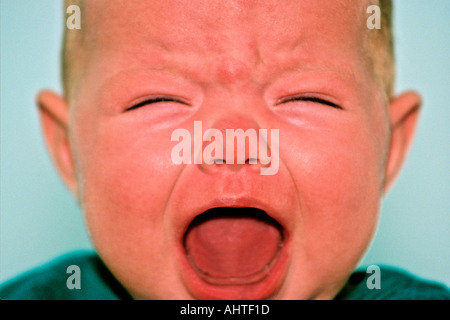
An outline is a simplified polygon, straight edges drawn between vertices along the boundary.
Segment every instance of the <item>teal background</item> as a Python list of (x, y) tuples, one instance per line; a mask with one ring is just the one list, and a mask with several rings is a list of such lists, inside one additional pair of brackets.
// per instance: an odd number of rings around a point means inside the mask
[[(74, 200), (57, 175), (47, 154), (40, 130), (35, 103), (35, 95), (41, 88), (50, 88), (60, 92), (59, 69), (59, 51), (64, 20), (62, 1), (46, 0), (1, 0), (1, 130), (0, 205), (1, 213), (0, 236), (0, 280), (3, 281), (72, 249), (91, 248), (80, 210)], [(395, 186), (384, 200), (380, 224), (375, 238), (362, 264), (389, 264), (404, 268), (418, 275), (450, 284), (450, 170), (450, 85), (449, 53), (450, 49), (450, 0), (420, 0), (408, 1), (396, 0), (395, 5), (395, 26), (397, 61), (397, 92), (411, 88), (421, 92), (424, 100), (421, 120), (409, 158)]]

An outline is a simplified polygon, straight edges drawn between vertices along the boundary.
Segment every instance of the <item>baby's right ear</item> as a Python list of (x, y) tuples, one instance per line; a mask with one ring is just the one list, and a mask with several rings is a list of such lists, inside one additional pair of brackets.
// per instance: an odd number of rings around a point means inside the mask
[(37, 96), (37, 103), (39, 110), (40, 119), (43, 132), (47, 147), (60, 175), (75, 196), (77, 192), (77, 186), (76, 173), (73, 156), (71, 148), (69, 130), (69, 107), (65, 100), (59, 95), (51, 91), (43, 90)]

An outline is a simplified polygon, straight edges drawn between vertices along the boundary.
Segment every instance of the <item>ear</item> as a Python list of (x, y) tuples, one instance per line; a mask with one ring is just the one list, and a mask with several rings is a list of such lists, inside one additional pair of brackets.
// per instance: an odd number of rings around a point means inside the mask
[(386, 192), (392, 185), (395, 179), (398, 175), (411, 145), (417, 124), (421, 103), (421, 99), (420, 95), (413, 91), (408, 91), (401, 94), (390, 101), (389, 108), (390, 122), (391, 132), (389, 154), (386, 166), (384, 186), (384, 192)]
[(51, 91), (46, 90), (39, 93), (37, 97), (37, 103), (39, 110), (40, 119), (43, 132), (47, 147), (59, 173), (63, 180), (71, 191), (75, 194), (77, 185), (76, 180), (76, 174), (70, 142), (69, 135), (69, 108), (65, 100), (57, 94)]

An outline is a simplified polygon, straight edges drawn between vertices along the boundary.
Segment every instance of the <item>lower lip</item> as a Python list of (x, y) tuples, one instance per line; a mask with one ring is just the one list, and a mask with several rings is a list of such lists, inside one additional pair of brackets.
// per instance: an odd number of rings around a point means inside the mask
[(265, 273), (265, 276), (259, 277), (257, 281), (245, 284), (228, 284), (224, 285), (216, 284), (212, 284), (206, 281), (196, 272), (186, 256), (184, 246), (180, 245), (178, 252), (180, 257), (181, 271), (182, 278), (188, 290), (195, 299), (219, 299), (230, 300), (234, 299), (243, 300), (255, 300), (268, 299), (276, 293), (282, 284), (286, 271), (288, 263), (289, 242), (290, 243), (288, 236), (285, 233), (283, 236), (284, 240), (281, 248), (272, 264), (270, 266), (269, 272)]

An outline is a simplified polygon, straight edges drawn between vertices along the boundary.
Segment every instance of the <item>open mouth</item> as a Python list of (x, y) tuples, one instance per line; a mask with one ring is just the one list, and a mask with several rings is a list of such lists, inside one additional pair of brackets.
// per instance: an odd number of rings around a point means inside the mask
[(190, 264), (199, 277), (207, 283), (214, 285), (228, 286), (245, 285), (256, 283), (265, 278), (271, 271), (278, 258), (284, 243), (283, 229), (279, 223), (262, 210), (250, 207), (235, 208), (231, 207), (219, 207), (207, 210), (195, 218), (188, 227), (183, 239), (183, 244), (186, 256)]

